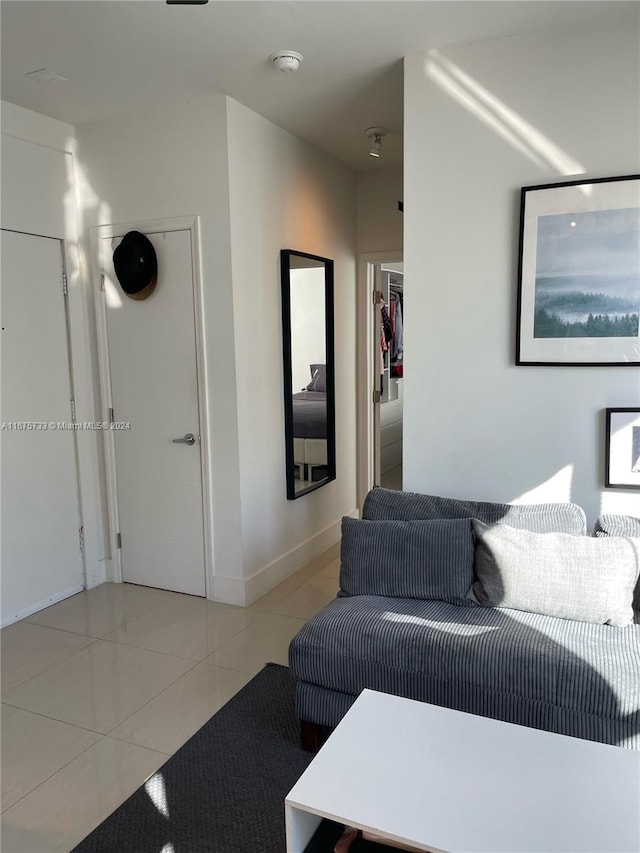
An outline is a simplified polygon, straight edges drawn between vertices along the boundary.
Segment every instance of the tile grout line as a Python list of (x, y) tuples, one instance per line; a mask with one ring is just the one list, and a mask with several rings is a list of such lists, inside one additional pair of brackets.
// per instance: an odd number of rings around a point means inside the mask
[[(9, 811), (16, 806), (26, 797), (33, 793), (45, 783), (58, 773), (64, 769), (76, 759), (83, 755), (88, 750), (100, 743), (105, 737), (107, 736), (101, 733), (95, 733), (101, 736), (93, 743), (89, 745), (56, 770), (50, 774), (8, 807), (2, 811), (2, 815), (4, 815)], [(46, 718), (50, 720), (55, 718)], [(93, 731), (91, 730), (85, 730), (86, 731)]]
[(25, 680), (13, 685), (6, 690), (0, 693), (0, 701), (10, 705), (3, 697), (15, 689), (17, 689), (25, 685), (34, 678), (44, 674), (56, 666), (63, 663), (76, 654), (85, 650), (99, 640), (95, 639), (95, 638), (84, 646), (73, 651), (51, 664), (46, 666), (41, 670), (27, 677)]
[[(91, 749), (106, 739), (114, 740), (120, 743), (125, 743), (129, 746), (133, 746), (145, 750), (159, 754), (164, 756), (166, 753), (147, 747), (143, 747), (137, 744), (133, 744), (116, 738), (111, 738), (109, 734), (105, 734), (99, 733), (100, 737), (93, 743), (88, 746), (40, 782), (28, 792), (23, 795), (0, 814), (5, 815), (27, 797), (34, 793), (43, 785), (67, 767), (74, 761), (79, 758)], [(101, 821), (95, 825), (98, 826)]]
[(75, 723), (71, 723), (67, 721), (29, 709), (13, 704), (2, 699), (1, 704), (26, 713), (31, 714), (49, 720), (63, 724), (72, 728), (76, 728), (89, 733), (105, 736), (105, 733), (79, 725)]

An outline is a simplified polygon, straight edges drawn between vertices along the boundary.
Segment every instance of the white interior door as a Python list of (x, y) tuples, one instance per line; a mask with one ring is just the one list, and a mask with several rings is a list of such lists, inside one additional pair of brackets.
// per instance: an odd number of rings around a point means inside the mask
[(2, 624), (38, 610), (82, 589), (83, 579), (74, 430), (60, 427), (71, 422), (71, 386), (65, 296), (63, 292), (63, 247), (59, 240), (2, 230), (1, 246), (2, 316), (1, 400), (3, 425), (1, 477), (2, 573)]
[[(126, 297), (113, 271), (112, 254), (120, 239), (102, 238), (101, 253), (103, 262), (112, 401), (115, 425), (130, 424), (130, 428), (114, 429), (117, 498), (123, 579), (129, 582), (205, 596), (205, 572), (201, 464), (191, 239), (190, 230), (181, 230), (147, 235), (154, 246), (158, 261), (158, 282), (154, 293), (142, 302)], [(173, 442), (190, 433), (196, 438), (193, 444)]]

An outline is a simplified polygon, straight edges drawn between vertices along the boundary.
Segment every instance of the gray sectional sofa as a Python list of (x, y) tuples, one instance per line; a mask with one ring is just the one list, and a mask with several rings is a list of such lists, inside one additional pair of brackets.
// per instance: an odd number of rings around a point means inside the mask
[[(297, 715), (303, 724), (303, 745), (313, 749), (318, 726), (335, 727), (364, 687), (532, 727), (640, 750), (640, 624), (633, 624), (633, 587), (637, 583), (634, 606), (640, 607), (640, 537), (640, 523), (638, 519), (605, 516), (595, 531), (600, 540), (610, 535), (613, 551), (603, 551), (598, 539), (586, 536), (586, 518), (581, 508), (573, 504), (514, 505), (473, 502), (378, 489), (368, 494), (360, 521), (344, 519), (339, 596), (304, 626), (290, 645), (290, 668), (296, 680)], [(482, 570), (486, 589), (479, 588), (481, 529), (474, 518), (501, 534), (508, 531), (517, 541), (517, 532), (556, 535), (562, 546), (592, 549), (602, 564), (584, 579), (580, 559), (552, 569), (556, 577), (543, 578), (539, 555), (531, 554), (531, 571), (523, 571), (513, 584), (505, 582), (501, 595), (521, 608), (479, 605), (483, 593), (496, 595)], [(523, 583), (545, 611), (564, 614), (564, 618), (528, 609), (517, 600)], [(618, 554), (622, 554), (624, 581), (608, 583)], [(613, 622), (611, 625), (570, 617), (583, 600), (589, 604), (585, 618)], [(522, 565), (522, 553), (509, 542), (505, 559)], [(489, 555), (490, 569), (503, 566), (501, 553)], [(577, 586), (561, 587), (569, 573), (577, 577)], [(617, 585), (626, 585), (621, 598)]]

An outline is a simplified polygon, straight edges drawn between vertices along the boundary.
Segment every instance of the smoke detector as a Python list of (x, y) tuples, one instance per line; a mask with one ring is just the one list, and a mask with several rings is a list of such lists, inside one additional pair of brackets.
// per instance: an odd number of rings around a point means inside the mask
[(303, 56), (301, 53), (291, 50), (282, 50), (274, 53), (270, 56), (270, 60), (275, 66), (279, 70), (283, 72), (293, 72), (298, 70), (303, 60)]

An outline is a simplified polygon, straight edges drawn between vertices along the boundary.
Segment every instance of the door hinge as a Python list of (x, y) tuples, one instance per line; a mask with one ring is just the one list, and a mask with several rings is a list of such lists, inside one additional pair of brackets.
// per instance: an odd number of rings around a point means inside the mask
[(378, 390), (374, 390), (373, 393), (373, 404), (377, 404), (381, 403), (381, 392)]
[(103, 273), (101, 274), (100, 285), (100, 290), (103, 291), (105, 290), (105, 277)]
[(68, 295), (68, 281), (67, 274), (63, 272), (62, 275), (63, 295)]
[(113, 407), (108, 409), (109, 417), (109, 422), (110, 424), (114, 424), (114, 411)]
[(116, 547), (119, 549), (123, 548), (122, 547), (122, 538), (121, 533), (118, 532), (116, 535)]
[(374, 305), (376, 305), (382, 302), (383, 294), (382, 296), (382, 291), (378, 290), (374, 290), (372, 294), (372, 300)]
[(84, 531), (83, 527), (79, 527), (79, 533), (80, 551), (84, 553), (85, 546), (84, 535)]
[(71, 399), (70, 403), (71, 409), (71, 418), (75, 423), (76, 417), (76, 409), (75, 400)]

